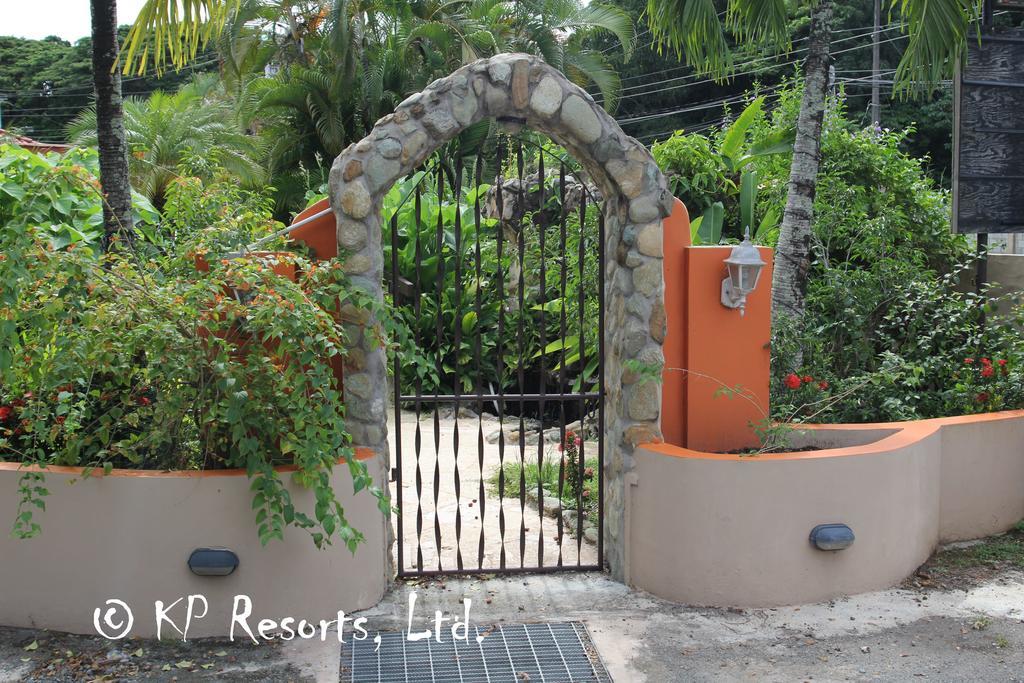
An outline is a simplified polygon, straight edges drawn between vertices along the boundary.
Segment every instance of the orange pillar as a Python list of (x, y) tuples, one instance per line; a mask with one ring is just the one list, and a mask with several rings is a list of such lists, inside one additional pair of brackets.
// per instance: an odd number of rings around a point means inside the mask
[(665, 364), (663, 371), (661, 426), (664, 438), (667, 443), (681, 446), (685, 444), (686, 423), (685, 396), (686, 375), (680, 369), (686, 367), (686, 274), (685, 257), (686, 249), (691, 245), (689, 216), (686, 207), (676, 198), (672, 214), (663, 221), (663, 269), (665, 284), (664, 301), (667, 330), (663, 345)]
[(698, 451), (725, 452), (758, 446), (758, 439), (753, 427), (767, 418), (770, 369), (770, 286), (772, 277), (772, 249), (760, 247), (761, 258), (768, 264), (763, 268), (757, 288), (748, 297), (745, 315), (721, 304), (721, 282), (728, 275), (724, 262), (733, 247), (691, 247), (686, 248), (686, 358), (687, 380), (685, 384), (686, 428), (685, 447)]
[(745, 315), (720, 304), (721, 282), (727, 275), (724, 259), (731, 253), (732, 246), (710, 247), (691, 246), (690, 223), (685, 206), (677, 199), (674, 211), (663, 223), (666, 335), (663, 345), (664, 357), (661, 429), (666, 442), (695, 450), (722, 452), (754, 447), (758, 442), (753, 425), (762, 422), (767, 414), (770, 365), (770, 290), (772, 263), (772, 249), (758, 248), (765, 263), (757, 288), (748, 298)]

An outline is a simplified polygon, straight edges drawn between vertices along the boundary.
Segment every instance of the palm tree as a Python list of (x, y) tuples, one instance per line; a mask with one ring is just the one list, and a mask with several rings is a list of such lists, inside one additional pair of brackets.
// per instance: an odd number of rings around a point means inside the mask
[(396, 94), (397, 102), (437, 77), (479, 57), (507, 51), (521, 51), (539, 55), (581, 85), (595, 84), (603, 93), (607, 108), (613, 106), (620, 83), (605, 54), (585, 47), (585, 39), (599, 30), (614, 34), (628, 59), (636, 36), (630, 15), (613, 5), (573, 0), (467, 0), (460, 2), (432, 0), (410, 3), (400, 0), (272, 0), (147, 0), (127, 39), (125, 54), (126, 69), (142, 71), (151, 60), (159, 71), (169, 61), (176, 69), (185, 65), (208, 40), (220, 35), (225, 26), (238, 25), (232, 18), (239, 9), (266, 23), (285, 26), (284, 32), (271, 32), (279, 43), (283, 63), (296, 62), (302, 66), (315, 66), (315, 53), (331, 52), (332, 66), (348, 70), (357, 64), (366, 90), (362, 95), (365, 104), (374, 104), (373, 91), (384, 78), (383, 72), (400, 64), (411, 77)]
[[(582, 86), (594, 84), (602, 91), (605, 107), (613, 108), (620, 82), (605, 53), (587, 49), (586, 39), (598, 31), (614, 34), (628, 59), (632, 51), (635, 31), (631, 18), (621, 9), (593, 2), (586, 6), (579, 0), (467, 0), (461, 1), (423, 0), (413, 3), (397, 0), (148, 0), (126, 42), (126, 68), (137, 69), (150, 60), (159, 70), (168, 62), (177, 68), (184, 65), (206, 39), (216, 39), (225, 86), (236, 103), (245, 126), (270, 140), (267, 161), (276, 195), (277, 213), (284, 214), (320, 183), (330, 161), (347, 145), (368, 133), (377, 119), (393, 110), (405, 97), (467, 62), (500, 52), (519, 51), (538, 54)], [(265, 75), (264, 66), (272, 64), (277, 73)], [(472, 139), (480, 139), (480, 131), (470, 131)]]
[[(260, 162), (264, 149), (260, 138), (245, 133), (237, 122), (232, 104), (218, 96), (216, 74), (204, 74), (174, 94), (155, 92), (148, 99), (130, 98), (123, 103), (125, 144), (130, 151), (128, 159), (131, 185), (150, 199), (156, 208), (162, 208), (168, 186), (178, 177), (178, 167), (191, 153), (201, 153), (235, 176), (243, 186), (254, 186), (263, 181), (265, 174)], [(97, 145), (97, 108), (90, 108), (79, 115), (68, 127), (69, 138), (77, 145)]]
[[(794, 4), (811, 12), (811, 30), (808, 52), (803, 68), (805, 83), (799, 116), (785, 212), (779, 236), (773, 280), (773, 323), (784, 317), (803, 317), (812, 234), (813, 206), (819, 162), (822, 122), (828, 78), (833, 0), (727, 0), (724, 23), (718, 13), (714, 0), (648, 0), (648, 22), (657, 45), (673, 50), (701, 72), (727, 78), (733, 63), (724, 32), (729, 29), (740, 42), (764, 43), (778, 50), (789, 50), (788, 11)], [(980, 15), (982, 0), (889, 0), (889, 10), (901, 18), (910, 41), (897, 69), (895, 90), (905, 93), (926, 92), (951, 75), (965, 49), (970, 23)]]
[(114, 68), (118, 58), (116, 0), (91, 0), (92, 46), (92, 67), (96, 99), (96, 135), (98, 142), (101, 186), (104, 197), (103, 208), (104, 226), (103, 251), (108, 250), (116, 234), (123, 239), (130, 239), (132, 226), (131, 195), (122, 106), (120, 73)]

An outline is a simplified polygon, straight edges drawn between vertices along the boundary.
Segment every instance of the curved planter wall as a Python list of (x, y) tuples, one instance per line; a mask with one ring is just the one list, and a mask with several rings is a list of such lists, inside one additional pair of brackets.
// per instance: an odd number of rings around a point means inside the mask
[[(248, 622), (255, 632), (260, 619), (304, 618), (315, 622), (337, 619), (337, 610), (349, 611), (373, 606), (385, 592), (385, 520), (369, 493), (353, 494), (348, 468), (342, 465), (334, 469), (333, 481), (351, 524), (363, 533), (366, 539), (353, 556), (340, 542), (320, 552), (303, 529), (287, 528), (283, 539), (261, 547), (254, 522), (249, 481), (244, 471), (162, 472), (119, 470), (68, 485), (81, 472), (76, 468), (47, 468), (45, 482), (50, 491), (45, 512), (36, 513), (43, 532), (36, 538), (20, 541), (0, 532), (0, 624), (94, 634), (93, 612), (112, 597), (126, 602), (135, 614), (131, 635), (147, 637), (156, 635), (154, 602), (159, 599), (166, 605), (191, 594), (204, 595), (209, 603), (209, 615), (192, 623), (188, 638), (228, 634), (235, 595), (247, 595), (254, 606)], [(241, 560), (237, 569), (227, 577), (194, 576), (186, 564), (194, 548), (222, 545), (234, 551)], [(4, 501), (5, 528), (13, 521), (20, 473), (15, 463), (0, 463), (0, 501)], [(311, 493), (287, 483), (297, 509), (313, 511)], [(359, 451), (375, 480), (383, 480), (379, 460)], [(168, 614), (182, 628), (187, 598)], [(182, 637), (165, 623), (162, 637)], [(234, 637), (248, 638), (239, 629)]]
[[(648, 444), (636, 450), (636, 476), (627, 496), (628, 582), (661, 597), (690, 604), (752, 607), (804, 603), (889, 587), (901, 581), (925, 561), (940, 542), (976, 538), (1004, 531), (1024, 517), (1024, 411), (879, 425), (817, 425), (795, 434), (794, 446), (816, 445), (826, 450), (746, 457), (701, 453), (665, 444)], [(856, 533), (855, 543), (845, 550), (825, 552), (813, 548), (808, 535), (817, 524), (846, 523)]]

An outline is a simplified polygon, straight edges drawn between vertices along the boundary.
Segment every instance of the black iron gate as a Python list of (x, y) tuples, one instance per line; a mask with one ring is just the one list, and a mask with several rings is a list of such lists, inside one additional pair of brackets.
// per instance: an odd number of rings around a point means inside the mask
[(394, 410), (391, 437), (398, 576), (461, 573), (597, 569), (602, 566), (603, 297), (604, 223), (598, 191), (566, 160), (545, 146), (519, 138), (501, 138), (489, 159), (482, 151), (466, 169), (460, 156), (449, 165), (444, 158), (396, 186), (385, 201), (384, 216), (391, 215), (386, 247), (393, 304), (410, 329), (409, 340), (394, 353)]

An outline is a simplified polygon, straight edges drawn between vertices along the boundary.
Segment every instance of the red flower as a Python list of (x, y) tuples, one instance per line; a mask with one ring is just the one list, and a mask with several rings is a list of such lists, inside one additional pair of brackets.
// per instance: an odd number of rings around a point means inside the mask
[(1006, 359), (1000, 359), (996, 362), (999, 366), (1004, 367), (1008, 364)]
[(801, 379), (795, 373), (791, 373), (784, 378), (784, 384), (790, 389), (794, 390), (800, 388), (801, 384)]
[(594, 474), (594, 471), (592, 467), (587, 467), (584, 472), (584, 477), (588, 479), (592, 478)]
[(987, 365), (982, 368), (980, 373), (982, 377), (987, 378), (992, 377), (994, 373), (994, 369), (991, 365)]
[(985, 366), (991, 365), (991, 360), (988, 358), (984, 357), (980, 359), (982, 364), (983, 365), (987, 365)]
[(805, 375), (801, 378), (803, 382), (809, 384), (813, 382), (814, 380), (812, 376), (808, 375)]
[(62, 416), (58, 416), (55, 418), (55, 422), (60, 425), (64, 424), (65, 420), (66, 420), (66, 416), (60, 415)]
[(821, 390), (825, 390), (829, 389), (830, 385), (827, 381), (822, 380), (818, 384), (818, 388)]
[(968, 365), (970, 365), (974, 363), (974, 359), (969, 357), (964, 359), (964, 363)]
[(151, 404), (152, 400), (145, 396), (140, 396), (137, 401), (139, 405), (143, 406), (147, 406)]
[(0, 421), (5, 421), (9, 419), (13, 414), (13, 408), (8, 405), (0, 406)]
[(982, 392), (976, 395), (975, 400), (978, 403), (984, 403), (988, 401), (990, 397), (988, 392)]

